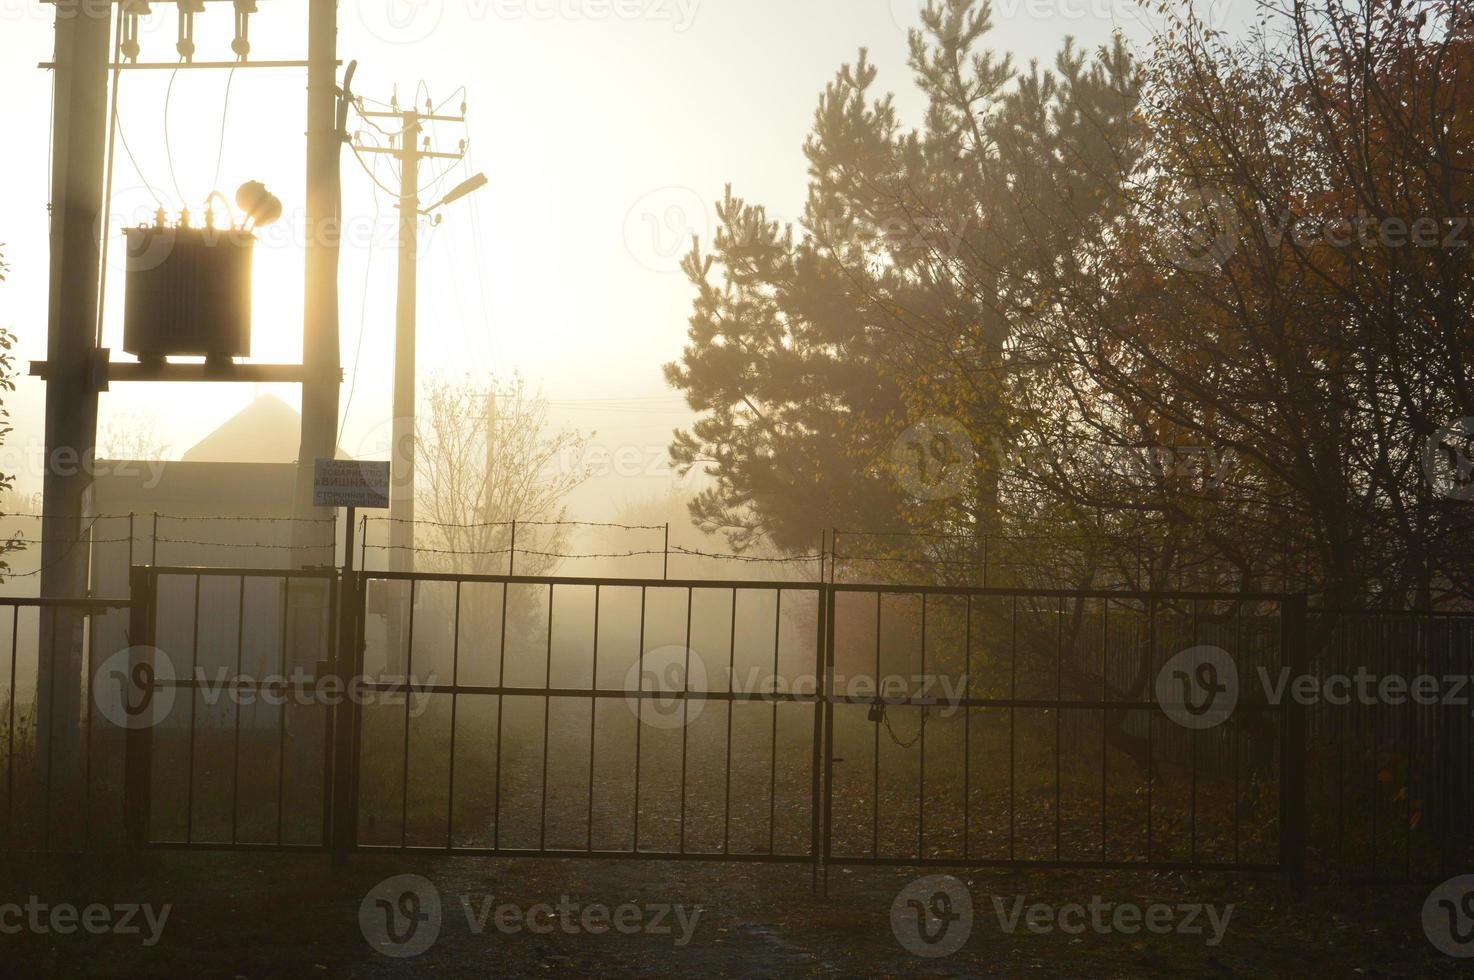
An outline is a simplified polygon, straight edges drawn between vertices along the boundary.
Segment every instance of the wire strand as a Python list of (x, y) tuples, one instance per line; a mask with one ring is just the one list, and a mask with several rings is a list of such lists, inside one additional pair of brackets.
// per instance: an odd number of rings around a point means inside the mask
[(211, 191), (219, 191), (219, 180), (226, 138), (228, 114), (232, 87), (236, 69), (232, 66), (227, 77), (222, 109), (217, 152), (217, 158), (211, 184)]
[(381, 200), (377, 192), (374, 192), (374, 218), (368, 245), (361, 302), (359, 328), (352, 368), (349, 378), (349, 385), (337, 438), (338, 445), (342, 443), (356, 388), (366, 326), (367, 297), (373, 266), (374, 253), (381, 210)]
[[(182, 207), (186, 206), (184, 197), (178, 181), (172, 156), (172, 150), (169, 132), (169, 116), (172, 97), (172, 90), (180, 68), (176, 66), (171, 74), (166, 91), (163, 114), (163, 138), (170, 175), (176, 194), (177, 199)], [(179, 64), (183, 64), (182, 57)]]

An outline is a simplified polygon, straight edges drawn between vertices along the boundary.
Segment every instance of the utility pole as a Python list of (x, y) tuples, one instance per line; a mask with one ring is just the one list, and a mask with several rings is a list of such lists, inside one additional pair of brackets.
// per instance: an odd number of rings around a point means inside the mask
[(414, 108), (384, 112), (359, 110), (364, 118), (391, 118), (399, 122), (398, 146), (383, 147), (359, 146), (359, 152), (393, 155), (400, 163), (398, 266), (393, 397), (389, 547), (389, 570), (406, 573), (414, 570), (416, 370), (418, 232), (420, 216), (459, 196), (460, 187), (430, 209), (421, 211), (419, 193), (420, 162), (434, 159), (463, 160), (465, 140), (457, 153), (431, 151), (428, 138), (421, 139), (424, 123), (440, 121), (461, 124), (465, 123), (464, 108), (459, 116), (437, 115), (428, 99), (423, 113)]
[[(298, 518), (326, 518), (329, 512), (313, 506), (313, 484), (316, 458), (335, 458), (341, 376), (338, 297), (340, 177), (339, 160), (343, 138), (338, 128), (337, 47), (337, 0), (310, 0), (308, 32), (306, 222), (302, 410), (294, 511)], [(302, 566), (332, 561), (333, 529), (325, 523), (300, 523), (293, 524), (294, 564)]]
[(403, 113), (400, 143), (401, 180), (399, 206), (398, 258), (391, 469), (398, 477), (390, 480), (395, 492), (391, 497), (389, 566), (391, 570), (414, 571), (415, 418), (417, 345), (416, 328), (419, 199), (418, 192), (421, 126), (417, 113), (412, 110)]
[[(83, 516), (90, 487), (98, 408), (97, 326), (100, 261), (99, 217), (103, 209), (108, 61), (112, 8), (69, 0), (56, 3), (54, 76), (55, 114), (51, 196), (48, 361), (50, 366), (45, 401), (44, 517), (42, 523), (41, 596), (78, 598), (88, 590), (88, 549), (84, 539)], [(50, 782), (64, 784), (73, 777), (79, 764), (83, 618), (75, 610), (42, 611), (37, 683), (37, 735), (39, 761)]]

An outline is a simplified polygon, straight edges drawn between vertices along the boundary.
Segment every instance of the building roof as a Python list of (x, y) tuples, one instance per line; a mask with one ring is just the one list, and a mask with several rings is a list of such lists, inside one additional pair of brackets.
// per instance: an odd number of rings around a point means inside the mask
[[(275, 395), (268, 394), (259, 397), (184, 453), (181, 460), (189, 462), (254, 463), (294, 463), (297, 458), (300, 441), (301, 416), (298, 412)], [(339, 448), (337, 455), (342, 458), (347, 455)]]

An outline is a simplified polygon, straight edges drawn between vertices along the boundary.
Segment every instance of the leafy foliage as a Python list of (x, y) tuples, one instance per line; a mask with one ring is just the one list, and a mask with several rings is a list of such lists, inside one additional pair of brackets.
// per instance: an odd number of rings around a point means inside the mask
[[(1233, 41), (1195, 20), (1189, 3), (1159, 3), (1166, 26), (1138, 60), (1119, 41), (1087, 55), (1066, 44), (1051, 69), (1021, 68), (985, 49), (990, 7), (979, 0), (932, 0), (910, 43), (910, 70), (929, 103), (921, 129), (905, 131), (864, 52), (824, 90), (808, 142), (810, 194), (799, 233), (728, 191), (710, 252), (693, 249), (685, 268), (697, 290), (687, 350), (666, 374), (704, 417), (671, 447), (678, 465), (708, 467), (718, 482), (692, 507), (699, 524), (747, 547), (760, 538), (796, 550), (826, 526), (932, 533), (953, 544), (927, 553), (963, 561), (932, 577), (973, 580), (988, 541), (1075, 583), (1317, 589), (1332, 603), (1421, 604), (1471, 591), (1468, 505), (1438, 485), (1425, 449), (1474, 408), (1469, 369), (1471, 280), (1468, 205), (1474, 197), (1474, 36), (1460, 4), (1401, 5), (1391, 0), (1324, 0), (1264, 11), (1252, 36)], [(892, 449), (924, 417), (951, 419), (967, 434), (971, 473), (957, 493), (934, 498), (907, 492)]]

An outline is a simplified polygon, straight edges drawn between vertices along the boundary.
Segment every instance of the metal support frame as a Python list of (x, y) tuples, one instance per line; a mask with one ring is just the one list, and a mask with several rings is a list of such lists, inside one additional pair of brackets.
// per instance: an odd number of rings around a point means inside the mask
[[(319, 667), (375, 696), (405, 691), (427, 649), (410, 621), (404, 641), (411, 651), (404, 678), (364, 675), (365, 584), (369, 580), (398, 583), (415, 591), (441, 586), (455, 591), (449, 676), (414, 681), (416, 696), (444, 699), (453, 718), (447, 745), (435, 744), (451, 756), (438, 835), (410, 805), (412, 756), (423, 737), (406, 726), (389, 758), (362, 759), (364, 713), (354, 704), (325, 716), (322, 835), (278, 832), (273, 839), (203, 839), (194, 831), (172, 834), (158, 828), (195, 826), (191, 814), (151, 814), (150, 787), (156, 783), (149, 730), (127, 734), (127, 837), (134, 845), (167, 849), (328, 850), (339, 864), (353, 852), (378, 850), (493, 856), (809, 864), (816, 889), (826, 888), (830, 866), (881, 866), (1263, 872), (1282, 873), (1299, 889), (1310, 877), (1308, 810), (1322, 780), (1307, 769), (1307, 743), (1320, 731), (1345, 732), (1290, 698), (1278, 705), (1242, 699), (1222, 738), (1213, 743), (1167, 725), (1152, 694), (1128, 692), (1121, 683), (1139, 664), (1154, 672), (1176, 646), (1212, 642), (1202, 623), (1212, 610), (1220, 642), (1233, 645), (1245, 673), (1259, 657), (1272, 671), (1283, 666), (1297, 676), (1312, 669), (1306, 658), (1307, 614), (1304, 597), (1267, 593), (1133, 592), (926, 587), (841, 583), (441, 574), (143, 567), (134, 569), (130, 642), (147, 646), (154, 638), (161, 576), (285, 578), (289, 592), (303, 579), (319, 579), (337, 594), (320, 612), (333, 619), (327, 635), (334, 655)], [(739, 622), (746, 623), (748, 657), (755, 651), (747, 596), (766, 596), (775, 618), (764, 670), (815, 672), (813, 686), (752, 690), (720, 682), (720, 671), (704, 689), (688, 681), (684, 690), (627, 689), (601, 680), (602, 649), (610, 639), (611, 596), (623, 589), (640, 601), (641, 666), (647, 637), (644, 621), (658, 591), (679, 604), (684, 593), (688, 648), (702, 592), (729, 597), (731, 613), (728, 677), (737, 671)], [(655, 773), (674, 790), (677, 762), (660, 763), (636, 741), (632, 773), (639, 787), (633, 837), (613, 844), (596, 833), (596, 801), (609, 799), (599, 784), (600, 704), (674, 704), (684, 714), (696, 703), (727, 704), (725, 747), (709, 742), (706, 751), (727, 754), (725, 774), (693, 784), (689, 728), (682, 725), (679, 803), (671, 796), (667, 838), (652, 839), (645, 826), (655, 799), (646, 795)], [(895, 757), (884, 763), (888, 795), (883, 807), (871, 788), (881, 786), (881, 758), (853, 752), (856, 720), (840, 713), (874, 707), (879, 699), (837, 687), (837, 661), (851, 662), (858, 653), (848, 627), (860, 622), (839, 605), (842, 597), (878, 614), (882, 669), (920, 655), (922, 676), (951, 672), (967, 664), (967, 688), (947, 702), (964, 714), (949, 735), (940, 727), (911, 742), (904, 771), (894, 771)], [(497, 712), (495, 788), (476, 811), (478, 827), (494, 821), (487, 840), (468, 839), (463, 832), (468, 783), (457, 748), (464, 738), (454, 719), (470, 698), (505, 706), (516, 700), (544, 704), (541, 760), (529, 734), (523, 766), (544, 771), (534, 795), (509, 796), (504, 774), (502, 711)], [(534, 681), (506, 676), (507, 616), (503, 607), (500, 644), (495, 631), (472, 642), (463, 610), (472, 601), (464, 590), (476, 586), (490, 589), (494, 607), (516, 588), (546, 589), (549, 662)], [(1099, 842), (1062, 841), (1061, 755), (1067, 741), (1087, 756), (1121, 750), (1112, 731), (1131, 716), (1148, 773), (1119, 762), (1101, 763), (1096, 783)], [(574, 809), (584, 811), (588, 826), (556, 829), (549, 823), (553, 761), (548, 735), (555, 701), (589, 717), (587, 800)], [(992, 847), (982, 843), (976, 766), (982, 761), (972, 736), (965, 737), (963, 775), (932, 759), (959, 731), (979, 734), (979, 721), (989, 712), (1001, 725), (1009, 758), (994, 758), (995, 793), (1006, 793), (1008, 814)], [(575, 590), (591, 591), (595, 625), (585, 681), (569, 684), (554, 673), (551, 654), (560, 611), (559, 595)], [(1018, 818), (1026, 794), (1017, 753), (1028, 744), (1030, 729), (1011, 719), (1032, 714), (1055, 733), (1037, 772), (1049, 796), (1049, 773), (1053, 771), (1053, 821), (1040, 826)], [(742, 776), (733, 739), (732, 710), (741, 704), (770, 705), (774, 717), (761, 721), (773, 742), (762, 745)], [(357, 839), (365, 765), (381, 777), (369, 781), (382, 803), (386, 777), (401, 793), (390, 801), (398, 823), (372, 840)], [(893, 621), (900, 598), (913, 607), (908, 629), (918, 629), (914, 614), (926, 606), (926, 632), (959, 643), (964, 627), (968, 646), (913, 649), (914, 639), (899, 639)], [(1260, 794), (1245, 795), (1251, 772), (1273, 780), (1273, 809), (1259, 815), (1256, 834), (1240, 833), (1239, 804)], [(800, 595), (813, 595), (812, 657), (792, 658), (793, 620), (783, 615)], [(1445, 828), (1445, 796), (1462, 792), (1453, 787), (1439, 793), (1439, 812), (1428, 821), (1442, 870), (1452, 846), (1468, 846), (1459, 827)], [(778, 742), (779, 719), (802, 704), (813, 712), (811, 738)], [(720, 837), (690, 834), (685, 820), (695, 793), (706, 796), (704, 810), (721, 823)], [(1426, 861), (1413, 862), (1409, 830), (1407, 847), (1381, 863), (1383, 877), (1427, 875)], [(884, 697), (885, 710), (916, 712), (933, 693), (925, 689)], [(810, 805), (801, 836), (777, 828), (779, 813), (802, 809), (803, 795)], [(1472, 615), (1456, 635), (1450, 627), (1442, 641), (1462, 660), (1474, 627)], [(1272, 733), (1270, 755), (1248, 762), (1255, 730)], [(742, 821), (743, 780), (767, 793)], [(1102, 675), (1095, 681), (1065, 684), (1062, 669), (1067, 664)], [(1070, 799), (1090, 804), (1089, 776), (1071, 782)], [(962, 783), (962, 810), (944, 801), (949, 778)], [(1111, 792), (1122, 780), (1145, 781), (1145, 796)], [(532, 816), (515, 831), (502, 825), (520, 804)], [(962, 846), (934, 834), (938, 824), (962, 828)], [(1416, 728), (1408, 752), (1429, 755), (1433, 746)], [(912, 821), (910, 834), (881, 830), (878, 819)], [(1080, 616), (1084, 602), (1085, 626), (1066, 643), (1066, 619)], [(874, 734), (861, 725), (862, 743), (881, 740), (883, 719), (872, 719)], [(1061, 675), (1042, 678), (1026, 669), (1029, 663), (1050, 664)], [(794, 798), (794, 775), (806, 765), (808, 789)], [(1340, 848), (1328, 830), (1316, 836), (1317, 847)], [(470, 656), (489, 658), (483, 671), (466, 670)], [(179, 603), (170, 616), (188, 619), (193, 612)], [(951, 626), (942, 610), (946, 601), (955, 601)], [(1233, 813), (1220, 809), (1232, 785)], [(780, 778), (788, 787), (787, 802), (779, 806)], [(580, 765), (576, 749), (558, 762)], [(1209, 818), (1221, 820), (1221, 831), (1209, 831)], [(739, 845), (741, 823), (752, 840)], [(179, 680), (174, 685), (192, 690), (194, 680)], [(707, 733), (720, 742), (720, 722)], [(991, 674), (972, 677), (981, 662)], [(982, 662), (983, 641), (994, 645)]]

